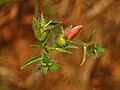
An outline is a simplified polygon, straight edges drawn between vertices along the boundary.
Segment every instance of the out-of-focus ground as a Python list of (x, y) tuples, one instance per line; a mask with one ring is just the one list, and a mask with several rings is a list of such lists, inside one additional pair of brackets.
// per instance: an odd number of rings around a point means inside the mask
[(33, 73), (33, 69), (35, 68), (35, 65), (32, 65), (25, 69), (21, 71), (20, 68), (27, 60), (34, 56), (42, 53), (44, 51), (41, 49), (33, 48), (28, 45), (32, 44), (32, 43), (37, 41), (32, 30), (32, 19), (34, 12), (34, 6), (35, 8), (34, 0), (17, 0), (19, 1), (0, 4), (0, 90), (120, 90), (120, 0), (40, 0), (39, 7), (39, 13), (43, 12), (46, 18), (53, 18), (51, 19), (57, 18), (58, 21), (62, 21), (64, 26), (71, 24), (74, 26), (79, 24), (83, 25), (83, 29), (76, 37), (86, 42), (91, 32), (94, 30), (97, 32), (95, 32), (94, 41), (99, 43), (107, 49), (107, 52), (106, 52), (98, 58), (96, 58), (93, 56), (89, 56), (86, 63), (81, 68), (80, 64), (82, 60), (82, 53), (83, 51), (81, 47), (77, 50), (72, 50), (74, 53), (70, 55), (66, 55), (55, 52), (51, 52), (50, 55), (53, 58), (60, 64), (64, 66), (64, 68), (58, 71), (52, 72), (47, 75), (44, 75), (40, 73)]

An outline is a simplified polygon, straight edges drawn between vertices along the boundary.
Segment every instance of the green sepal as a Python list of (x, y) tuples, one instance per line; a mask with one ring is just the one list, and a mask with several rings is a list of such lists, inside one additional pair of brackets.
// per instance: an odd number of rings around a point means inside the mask
[(62, 66), (57, 64), (53, 64), (49, 69), (50, 71), (57, 70), (61, 68), (62, 68)]
[(34, 57), (27, 62), (20, 68), (21, 70), (28, 66), (32, 64), (40, 61), (41, 59), (42, 61), (43, 55), (40, 56), (38, 56)]

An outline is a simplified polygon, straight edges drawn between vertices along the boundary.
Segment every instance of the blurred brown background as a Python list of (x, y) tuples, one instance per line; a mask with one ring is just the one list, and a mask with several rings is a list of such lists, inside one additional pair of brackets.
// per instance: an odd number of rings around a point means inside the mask
[(37, 41), (32, 30), (32, 18), (34, 14), (34, 10), (35, 6), (34, 0), (21, 0), (10, 2), (3, 2), (6, 1), (11, 1), (9, 0), (1, 0), (0, 7), (0, 90), (120, 90), (120, 0), (40, 0), (39, 5), (39, 12), (41, 13), (43, 12), (46, 18), (50, 18), (58, 21), (62, 21), (64, 26), (71, 24), (74, 26), (80, 24), (84, 26), (82, 30), (77, 37), (84, 41), (86, 41), (93, 30), (96, 30), (94, 40), (100, 44), (108, 50), (98, 58), (96, 58), (93, 56), (89, 56), (84, 66), (80, 67), (80, 65), (82, 58), (82, 53), (83, 51), (81, 47), (77, 50), (70, 50), (74, 52), (70, 55), (66, 55), (55, 52), (51, 52), (50, 55), (53, 58), (60, 64), (64, 66), (64, 68), (58, 71), (52, 72), (47, 75), (44, 75), (39, 72), (37, 73), (33, 73), (33, 69), (34, 69), (36, 65), (32, 65), (25, 69), (21, 71), (20, 68), (27, 60), (34, 56), (42, 53), (43, 51), (42, 49), (32, 48), (29, 45)]

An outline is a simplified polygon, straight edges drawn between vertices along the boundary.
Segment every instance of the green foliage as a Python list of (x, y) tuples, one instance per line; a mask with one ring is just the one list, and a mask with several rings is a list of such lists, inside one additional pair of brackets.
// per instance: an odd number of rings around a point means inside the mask
[(45, 63), (50, 63), (51, 60), (50, 59), (48, 56), (48, 53), (44, 53), (44, 56), (42, 61)]
[(90, 43), (91, 42), (94, 35), (95, 31), (93, 31), (90, 36), (87, 43)]
[(61, 66), (57, 64), (56, 64), (49, 58), (48, 53), (44, 53), (43, 56), (42, 61), (38, 63), (41, 65), (35, 69), (34, 72), (36, 72), (40, 70), (44, 72), (44, 74), (46, 74), (50, 71), (57, 70), (61, 68)]
[(49, 36), (51, 28), (52, 30), (54, 28), (59, 24), (55, 25), (51, 25), (52, 21), (47, 22), (49, 23), (46, 22), (44, 17), (42, 13), (41, 16), (40, 20), (38, 15), (38, 18), (37, 16), (33, 17), (33, 26), (32, 24), (33, 30), (34, 32), (36, 37), (40, 42), (44, 43), (44, 41), (46, 41), (48, 37), (46, 36)]
[(87, 46), (87, 51), (89, 54), (93, 54), (98, 55), (106, 51), (102, 46), (97, 43), (92, 43)]
[(43, 56), (42, 55), (34, 57), (24, 64), (21, 68), (22, 69), (32, 64), (40, 61), (41, 59), (42, 61)]
[(103, 53), (107, 50), (106, 49), (99, 45), (96, 47), (96, 50), (98, 54)]
[[(60, 24), (59, 22), (47, 21), (44, 17), (42, 13), (40, 17), (40, 15), (36, 16), (33, 17), (33, 25), (32, 25), (34, 33), (39, 43), (38, 44), (34, 44), (30, 45), (30, 46), (44, 49), (44, 53), (42, 55), (38, 56), (35, 57), (31, 59), (20, 68), (22, 69), (34, 63), (38, 64), (37, 65), (36, 70), (35, 68), (34, 72), (42, 71), (45, 75), (46, 74), (51, 71), (57, 70), (61, 68), (62, 68), (62, 66), (58, 64), (55, 63), (49, 56), (49, 52), (55, 50), (62, 53), (68, 54), (72, 53), (69, 51), (65, 49), (67, 49), (74, 48), (72, 49), (77, 49), (78, 47), (72, 44), (74, 43), (71, 43), (71, 40), (68, 40), (67, 36), (65, 36), (66, 31), (70, 31), (68, 30), (72, 29), (72, 26), (68, 26), (68, 27), (64, 29)], [(92, 39), (94, 35), (94, 31), (93, 31), (89, 38), (87, 43), (85, 43), (78, 39), (74, 38), (73, 39), (74, 42), (78, 43), (83, 47), (84, 51), (83, 56), (83, 60), (81, 64), (82, 65), (83, 65), (86, 59), (88, 54), (91, 54), (98, 55), (106, 51), (105, 50), (103, 47), (102, 47), (97, 43), (92, 43)], [(58, 30), (62, 32), (56, 33), (56, 26)], [(49, 45), (48, 41), (52, 41), (51, 42)]]
[[(48, 55), (49, 51), (55, 50), (63, 53), (72, 53), (66, 50), (62, 49), (64, 47), (61, 47), (56, 43), (55, 38), (55, 33), (51, 33), (54, 32), (50, 30), (55, 29), (56, 26), (59, 26), (60, 23), (56, 22), (50, 21), (47, 22), (44, 17), (42, 13), (40, 19), (39, 16), (37, 16), (33, 17), (33, 30), (35, 35), (39, 42), (39, 44), (33, 44), (29, 46), (40, 48), (43, 48), (45, 51), (45, 53), (39, 56), (33, 58), (23, 65), (21, 68), (22, 69), (34, 63), (37, 63), (38, 66), (37, 67), (34, 71), (34, 72), (38, 72), (39, 70), (43, 71), (44, 74), (46, 74), (50, 71), (57, 70), (61, 68), (62, 66), (59, 65), (53, 62), (53, 60), (51, 60), (51, 59)], [(49, 37), (52, 37), (51, 43), (52, 41), (52, 46), (48, 46), (47, 43), (47, 42), (49, 39)], [(67, 45), (66, 49), (67, 48), (77, 48), (73, 45)]]
[(77, 42), (81, 45), (82, 45), (84, 50), (83, 55), (83, 60), (81, 64), (79, 65), (83, 65), (85, 62), (88, 54), (89, 55), (90, 54), (91, 56), (91, 54), (94, 55), (98, 56), (99, 55), (105, 52), (106, 51), (105, 48), (103, 48), (100, 44), (96, 43), (92, 43), (92, 39), (94, 35), (95, 31), (93, 31), (90, 36), (87, 43), (83, 43), (83, 42), (77, 39), (75, 39), (73, 40)]

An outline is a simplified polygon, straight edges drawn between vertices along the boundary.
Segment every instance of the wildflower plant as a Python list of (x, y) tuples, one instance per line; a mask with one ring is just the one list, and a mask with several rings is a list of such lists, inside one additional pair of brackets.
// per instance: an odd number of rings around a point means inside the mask
[[(52, 20), (48, 21), (44, 18), (43, 14), (42, 13), (40, 17), (39, 15), (34, 17), (33, 18), (33, 25), (32, 23), (34, 33), (38, 42), (37, 44), (33, 44), (30, 46), (44, 49), (44, 53), (38, 56), (36, 56), (31, 59), (24, 64), (21, 68), (22, 69), (34, 63), (38, 64), (37, 65), (36, 70), (35, 68), (34, 72), (43, 71), (44, 74), (46, 74), (51, 71), (58, 70), (61, 68), (62, 68), (62, 66), (54, 62), (54, 60), (49, 57), (49, 52), (54, 50), (63, 53), (68, 54), (72, 53), (67, 49), (71, 48), (76, 49), (79, 48), (71, 43), (71, 41), (78, 43), (83, 47), (84, 51), (83, 56), (83, 60), (81, 64), (79, 65), (83, 65), (84, 64), (88, 54), (92, 54), (97, 56), (102, 53), (105, 52), (105, 49), (99, 44), (95, 42), (92, 42), (92, 39), (94, 35), (94, 30), (92, 33), (89, 38), (87, 42), (85, 43), (80, 40), (75, 38), (76, 34), (81, 30), (83, 26), (81, 25), (76, 26), (72, 28), (72, 26), (68, 26), (68, 27), (64, 29), (60, 24), (62, 23), (53, 22)], [(59, 27), (61, 32), (57, 35), (55, 32), (56, 27)], [(48, 44), (48, 40), (51, 40), (51, 45)]]

